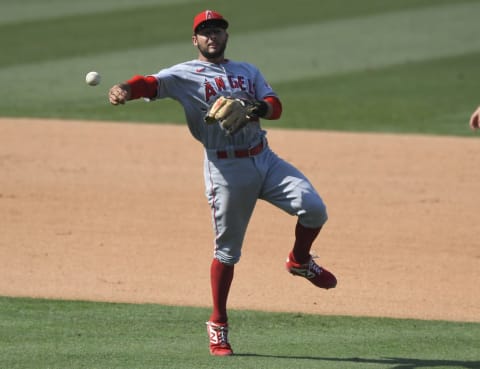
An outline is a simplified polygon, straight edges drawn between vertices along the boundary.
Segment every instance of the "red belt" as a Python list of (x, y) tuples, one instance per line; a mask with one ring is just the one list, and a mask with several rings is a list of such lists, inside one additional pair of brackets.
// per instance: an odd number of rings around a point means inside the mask
[[(258, 145), (248, 149), (240, 150), (236, 150), (232, 152), (233, 156), (237, 158), (242, 158), (254, 156), (259, 154), (263, 151), (264, 145), (263, 141), (258, 144)], [(225, 159), (229, 157), (228, 152), (229, 151), (217, 151), (217, 158), (221, 159)]]

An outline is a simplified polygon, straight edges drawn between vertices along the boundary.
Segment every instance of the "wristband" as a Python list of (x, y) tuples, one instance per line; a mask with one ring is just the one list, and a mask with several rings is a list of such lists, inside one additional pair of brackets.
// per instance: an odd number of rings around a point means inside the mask
[(261, 118), (266, 116), (269, 110), (269, 108), (268, 103), (267, 103), (264, 101), (255, 101), (254, 104), (254, 108), (252, 109), (252, 113), (256, 116)]

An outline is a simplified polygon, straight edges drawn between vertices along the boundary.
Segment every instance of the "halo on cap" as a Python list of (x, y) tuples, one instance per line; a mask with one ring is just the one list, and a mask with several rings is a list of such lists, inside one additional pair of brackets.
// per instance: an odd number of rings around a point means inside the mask
[(229, 24), (228, 23), (221, 14), (215, 11), (211, 10), (206, 10), (201, 12), (194, 17), (193, 26), (193, 32), (196, 33), (199, 31), (208, 27), (217, 27), (227, 29)]

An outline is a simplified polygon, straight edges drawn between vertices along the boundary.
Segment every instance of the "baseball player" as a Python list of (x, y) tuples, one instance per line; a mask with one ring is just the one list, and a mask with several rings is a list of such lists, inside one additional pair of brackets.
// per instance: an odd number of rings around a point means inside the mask
[(172, 98), (180, 102), (183, 107), (190, 132), (204, 147), (204, 177), (206, 196), (210, 207), (215, 238), (212, 264), (210, 268), (213, 309), (207, 325), (211, 355), (225, 356), (234, 354), (228, 339), (227, 299), (234, 274), (234, 266), (240, 259), (246, 229), (258, 199), (265, 200), (297, 218), (294, 243), (286, 262), (286, 268), (291, 274), (305, 278), (317, 287), (327, 289), (336, 287), (337, 281), (333, 274), (315, 263), (310, 253), (311, 246), (327, 219), (326, 207), (320, 196), (306, 177), (293, 166), (280, 158), (270, 149), (265, 133), (260, 124), (260, 119), (280, 119), (282, 106), (278, 96), (253, 64), (226, 59), (224, 55), (229, 35), (227, 31), (229, 23), (219, 12), (207, 10), (194, 16), (192, 42), (198, 50), (198, 58), (163, 69), (151, 75), (143, 76), (137, 75), (123, 83), (114, 85), (109, 92), (109, 102), (114, 105), (124, 104), (128, 100), (143, 98), (150, 100)]
[(480, 128), (480, 105), (473, 113), (470, 119), (470, 120), (469, 124), (472, 130), (475, 130)]

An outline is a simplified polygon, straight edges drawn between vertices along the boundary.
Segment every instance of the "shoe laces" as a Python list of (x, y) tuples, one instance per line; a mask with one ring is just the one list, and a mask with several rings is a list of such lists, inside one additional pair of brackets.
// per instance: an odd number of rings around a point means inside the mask
[(316, 255), (312, 255), (311, 259), (308, 266), (310, 271), (312, 271), (316, 274), (319, 275), (321, 272), (322, 274), (322, 268), (313, 260), (319, 257)]
[(216, 327), (215, 329), (217, 333), (218, 340), (220, 344), (224, 345), (228, 344), (228, 329), (227, 327), (219, 326), (221, 327)]
[(220, 345), (228, 345), (228, 328), (227, 326), (223, 326), (212, 323), (207, 322), (208, 327), (209, 326), (211, 335), (210, 339), (212, 343)]

